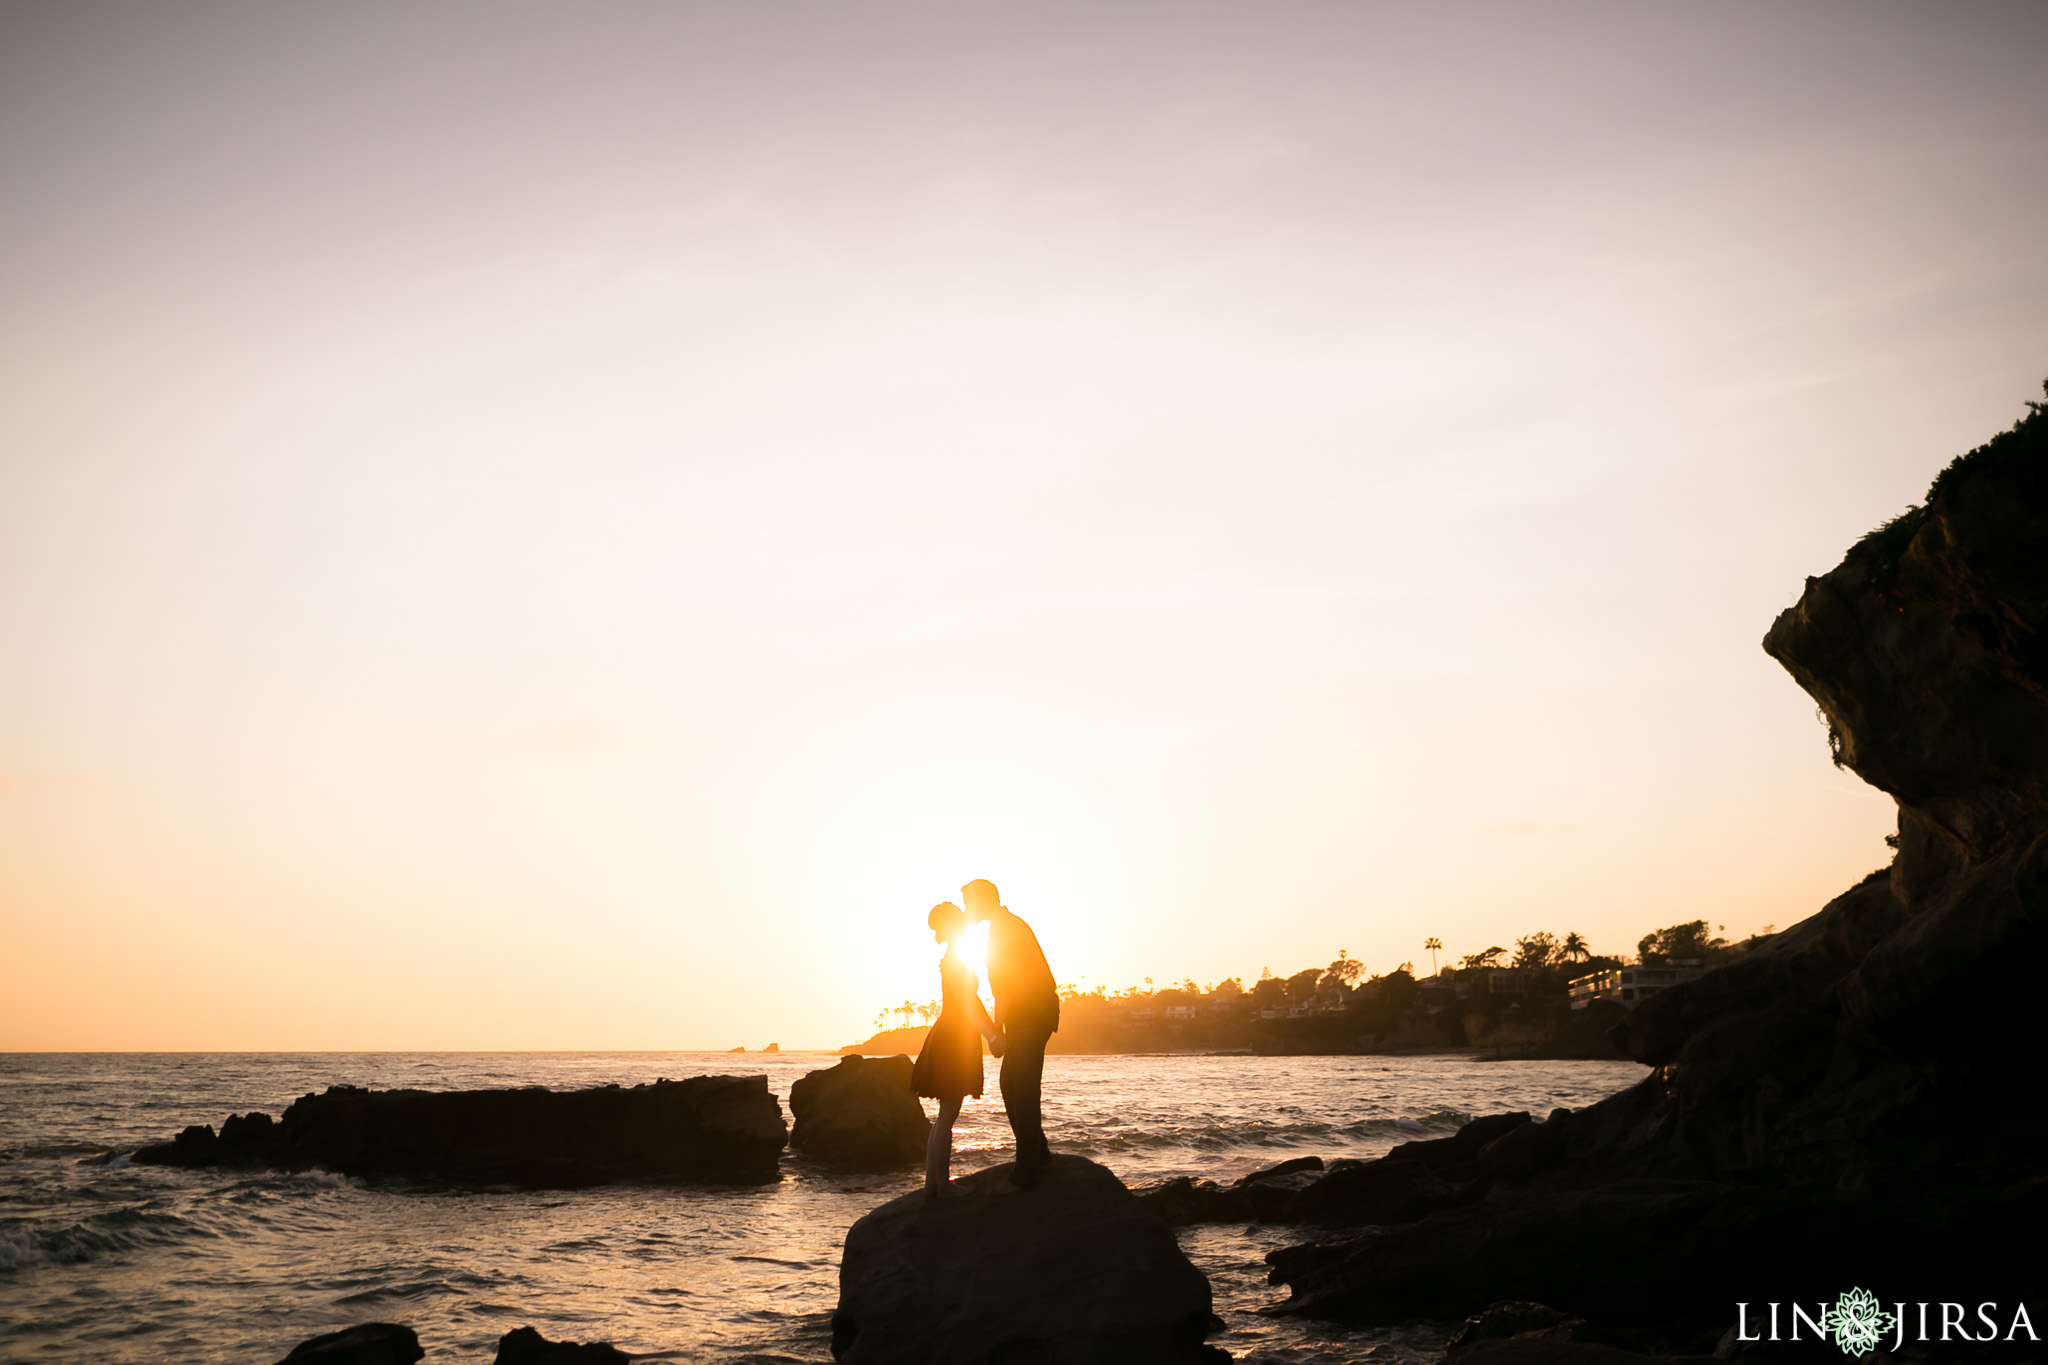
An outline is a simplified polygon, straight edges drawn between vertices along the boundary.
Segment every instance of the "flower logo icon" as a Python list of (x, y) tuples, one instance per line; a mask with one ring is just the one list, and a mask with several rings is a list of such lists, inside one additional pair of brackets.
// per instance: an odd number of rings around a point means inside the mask
[(1826, 1313), (1823, 1326), (1843, 1352), (1859, 1358), (1873, 1350), (1894, 1327), (1897, 1321), (1868, 1290), (1854, 1288), (1839, 1296), (1835, 1304)]

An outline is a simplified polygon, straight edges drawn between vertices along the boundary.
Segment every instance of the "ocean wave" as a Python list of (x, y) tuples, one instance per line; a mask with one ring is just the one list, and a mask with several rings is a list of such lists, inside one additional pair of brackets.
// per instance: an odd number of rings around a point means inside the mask
[(1451, 1134), (1471, 1118), (1456, 1110), (1440, 1110), (1421, 1117), (1373, 1118), (1343, 1122), (1271, 1122), (1259, 1120), (1188, 1125), (1164, 1128), (1116, 1127), (1095, 1128), (1055, 1135), (1068, 1148), (1081, 1151), (1117, 1151), (1192, 1148), (1205, 1150), (1322, 1145), (1355, 1145), (1390, 1141), (1397, 1142)]
[(336, 1299), (337, 1304), (357, 1306), (465, 1295), (468, 1291), (451, 1284), (443, 1277), (435, 1276), (404, 1282), (374, 1286)]
[(219, 1197), (236, 1204), (271, 1201), (280, 1197), (314, 1198), (327, 1191), (344, 1189), (359, 1190), (369, 1188), (364, 1178), (333, 1173), (318, 1168), (302, 1171), (265, 1171), (236, 1180), (217, 1191)]
[(0, 1161), (30, 1160), (69, 1157), (95, 1157), (107, 1154), (110, 1150), (99, 1143), (79, 1142), (55, 1142), (0, 1149)]
[(217, 1234), (177, 1215), (143, 1209), (124, 1209), (95, 1214), (71, 1224), (53, 1228), (19, 1220), (6, 1220), (12, 1225), (0, 1227), (0, 1272), (12, 1271), (35, 1263), (76, 1263), (138, 1248), (167, 1245), (197, 1237), (211, 1238)]

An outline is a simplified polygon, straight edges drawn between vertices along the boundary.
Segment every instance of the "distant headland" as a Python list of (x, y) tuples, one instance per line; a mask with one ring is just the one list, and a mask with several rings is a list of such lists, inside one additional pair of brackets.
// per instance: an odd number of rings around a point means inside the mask
[[(1492, 946), (1421, 975), (1409, 961), (1376, 975), (1342, 949), (1331, 963), (1280, 976), (1265, 971), (1249, 988), (1236, 976), (1204, 988), (1191, 979), (1159, 988), (1150, 980), (1120, 990), (1061, 988), (1061, 1025), (1049, 1053), (1239, 1052), (1256, 1055), (1356, 1054), (1488, 1048), (1503, 1056), (1555, 1058), (1622, 1058), (1607, 1031), (1643, 999), (1721, 963), (1742, 957), (1771, 936), (1771, 929), (1731, 944), (1699, 919), (1653, 930), (1626, 956), (1596, 954), (1581, 934), (1539, 931), (1518, 937), (1512, 949)], [(878, 1014), (874, 1035), (839, 1051), (875, 1055), (918, 1051), (939, 1002), (907, 1002)], [(1443, 945), (1432, 936), (1422, 946), (1434, 956)]]

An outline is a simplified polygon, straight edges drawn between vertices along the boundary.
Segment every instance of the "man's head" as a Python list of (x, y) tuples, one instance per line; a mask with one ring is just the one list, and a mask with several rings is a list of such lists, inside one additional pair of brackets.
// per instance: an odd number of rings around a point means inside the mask
[(966, 884), (961, 888), (963, 905), (969, 923), (979, 923), (989, 920), (1001, 909), (997, 889), (993, 883), (984, 879), (977, 879)]

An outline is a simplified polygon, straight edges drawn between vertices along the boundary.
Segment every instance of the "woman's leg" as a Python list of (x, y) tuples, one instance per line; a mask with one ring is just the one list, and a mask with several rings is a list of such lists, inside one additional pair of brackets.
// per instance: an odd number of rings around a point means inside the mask
[(952, 1130), (963, 1104), (963, 1097), (941, 1098), (928, 1141), (925, 1192), (928, 1197), (940, 1197), (948, 1187)]

